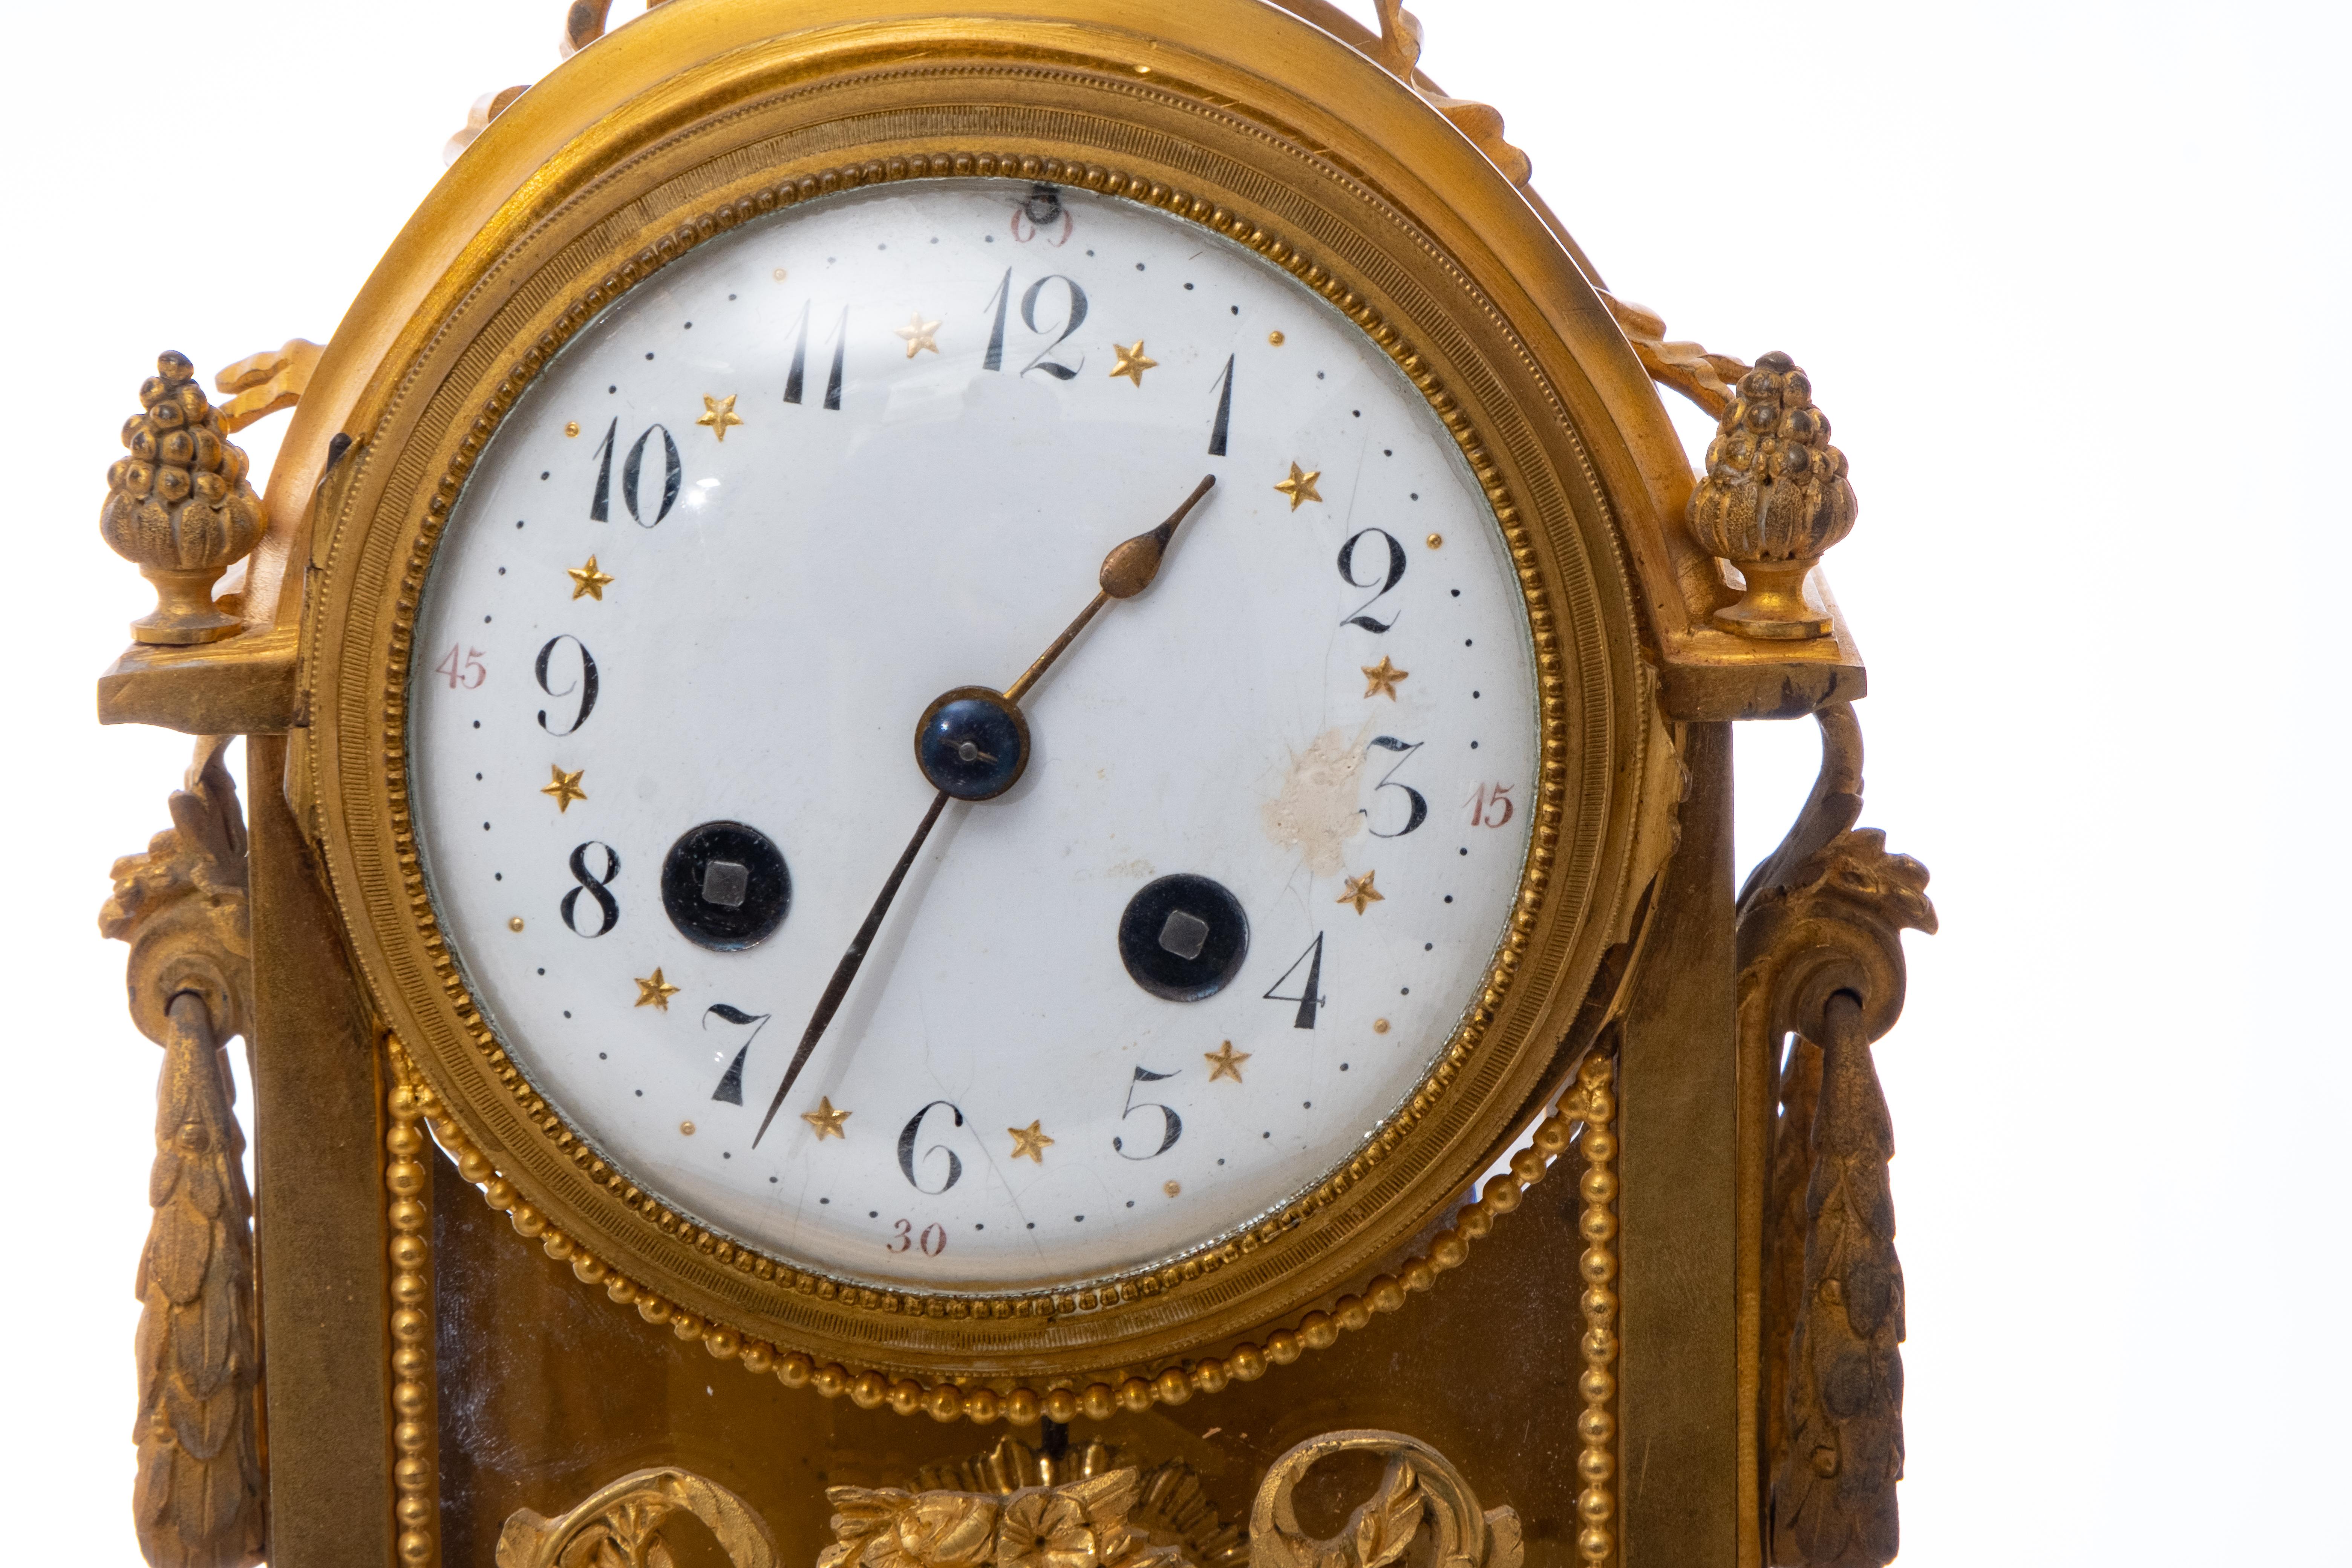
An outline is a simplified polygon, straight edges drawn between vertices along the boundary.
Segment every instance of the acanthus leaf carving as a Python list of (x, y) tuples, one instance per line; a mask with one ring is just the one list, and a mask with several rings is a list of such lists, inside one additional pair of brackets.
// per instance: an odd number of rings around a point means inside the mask
[[(1270, 1466), (1257, 1493), (1248, 1533), (1252, 1568), (1381, 1568), (1404, 1562), (1415, 1568), (1522, 1568), (1522, 1541), (1517, 1515), (1507, 1507), (1485, 1511), (1459, 1470), (1433, 1447), (1403, 1434), (1373, 1430), (1332, 1432), (1297, 1445)], [(1381, 1454), (1389, 1461), (1373, 1496), (1356, 1509), (1339, 1536), (1318, 1540), (1302, 1530), (1296, 1512), (1295, 1489), (1309, 1469), (1323, 1459), (1348, 1450)]]
[(1769, 1489), (1762, 1501), (1766, 1559), (1775, 1568), (1884, 1568), (1900, 1544), (1895, 1488), (1903, 1474), (1900, 1345), (1904, 1337), (1903, 1290), (1887, 1169), (1894, 1149), (1891, 1121), (1869, 1048), (1894, 1026), (1905, 999), (1902, 930), (1937, 931), (1924, 865), (1886, 850), (1879, 830), (1853, 828), (1861, 808), (1862, 736), (1849, 704), (1822, 710), (1823, 763), (1811, 796), (1782, 845), (1752, 876), (1740, 899), (1738, 1014), (1744, 1059), (1780, 1063), (1780, 1041), (1794, 1036), (1778, 1076), (1778, 1120), (1767, 1183), (1761, 1402)]
[(100, 914), (101, 933), (131, 944), (126, 981), (133, 1023), (165, 1050), (157, 1089), (156, 1151), (148, 1190), (153, 1215), (134, 1282), (142, 1310), (134, 1347), (140, 1389), (133, 1518), (142, 1553), (153, 1568), (247, 1568), (266, 1552), (258, 1403), (260, 1369), (254, 1319), (251, 1211), (224, 1042), (244, 1031), (250, 1010), (245, 825), (218, 736), (200, 741), (184, 788), (169, 800), (174, 827), (154, 836), (147, 851), (115, 862), (113, 893)]
[(496, 1568), (671, 1568), (672, 1556), (662, 1532), (675, 1514), (690, 1514), (706, 1525), (735, 1568), (777, 1568), (780, 1558), (765, 1522), (736, 1494), (698, 1475), (672, 1467), (631, 1472), (552, 1520), (524, 1509), (507, 1519), (495, 1551)]

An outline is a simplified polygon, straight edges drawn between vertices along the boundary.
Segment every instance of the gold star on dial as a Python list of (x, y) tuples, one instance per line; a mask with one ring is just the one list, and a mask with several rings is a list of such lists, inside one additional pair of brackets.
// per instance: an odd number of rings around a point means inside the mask
[(1362, 915), (1370, 902), (1384, 901), (1384, 896), (1374, 886), (1376, 871), (1369, 870), (1360, 878), (1347, 878), (1345, 892), (1334, 902), (1352, 905), (1356, 912)]
[(802, 1114), (802, 1119), (814, 1129), (820, 1142), (828, 1137), (845, 1140), (844, 1123), (852, 1111), (832, 1108), (829, 1097), (822, 1097), (818, 1110)]
[(1158, 362), (1144, 355), (1144, 341), (1139, 339), (1130, 347), (1112, 344), (1116, 363), (1108, 374), (1114, 378), (1123, 375), (1129, 377), (1135, 385), (1140, 387), (1144, 372), (1158, 365)]
[(1320, 503), (1323, 500), (1316, 488), (1321, 470), (1304, 470), (1294, 461), (1289, 464), (1289, 478), (1275, 484), (1274, 489), (1288, 497), (1291, 510), (1295, 512), (1303, 502), (1312, 500)]
[(613, 575), (600, 572), (596, 556), (592, 553), (583, 566), (565, 569), (574, 584), (572, 599), (587, 596), (601, 602), (603, 590), (616, 580)]
[(1241, 1053), (1234, 1051), (1232, 1041), (1226, 1040), (1222, 1043), (1218, 1052), (1203, 1053), (1204, 1058), (1213, 1068), (1210, 1082), (1229, 1078), (1237, 1083), (1244, 1082), (1240, 1066), (1250, 1058), (1251, 1053)]
[(560, 814), (568, 814), (569, 804), (588, 798), (579, 785), (585, 770), (577, 770), (567, 773), (559, 766), (551, 764), (551, 783), (539, 792), (554, 799), (558, 803)]
[(1056, 1141), (1042, 1132), (1040, 1121), (1033, 1121), (1026, 1129), (1010, 1128), (1006, 1130), (1014, 1142), (1010, 1158), (1028, 1158), (1034, 1163), (1042, 1165), (1043, 1150)]
[(1392, 702), (1396, 700), (1396, 684), (1409, 677), (1410, 672), (1394, 667), (1386, 654), (1376, 667), (1360, 667), (1368, 682), (1364, 697), (1385, 694)]
[(639, 994), (634, 1005), (637, 1007), (651, 1005), (663, 1012), (667, 1012), (670, 997), (677, 994), (680, 988), (667, 982), (661, 967), (656, 966), (649, 978), (638, 978), (635, 980)]
[(907, 344), (906, 357), (911, 361), (920, 350), (929, 350), (936, 354), (940, 352), (936, 341), (936, 332), (941, 323), (937, 321), (926, 321), (918, 310), (911, 315), (909, 326), (893, 329), (894, 333), (903, 339)]
[(745, 421), (734, 412), (737, 395), (730, 394), (722, 399), (704, 395), (705, 412), (695, 421), (698, 426), (712, 428), (717, 438), (722, 445), (728, 427), (743, 425)]

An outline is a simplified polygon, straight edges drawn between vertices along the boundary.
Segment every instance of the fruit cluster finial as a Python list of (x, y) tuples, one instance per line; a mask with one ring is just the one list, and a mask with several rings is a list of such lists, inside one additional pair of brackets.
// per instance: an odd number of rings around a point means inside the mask
[(110, 466), (100, 533), (117, 552), (138, 564), (158, 593), (157, 609), (131, 625), (141, 644), (186, 645), (215, 641), (236, 633), (240, 618), (214, 604), (210, 591), (226, 568), (255, 548), (263, 529), (263, 504), (247, 481), (248, 456), (225, 437), (217, 412), (195, 381), (193, 363), (181, 353), (166, 351), (139, 393), (143, 411), (126, 421), (121, 437), (130, 455)]
[(1851, 530), (1859, 509), (1843, 453), (1829, 443), (1830, 421), (1812, 403), (1811, 381), (1787, 353), (1767, 353), (1741, 378), (1707, 450), (1706, 476), (1692, 495), (1687, 518), (1701, 545), (1741, 569), (1748, 586), (1740, 603), (1717, 613), (1718, 624), (1750, 637), (1799, 640), (1827, 634), (1829, 619), (1808, 607), (1802, 597), (1802, 580), (1815, 562)]

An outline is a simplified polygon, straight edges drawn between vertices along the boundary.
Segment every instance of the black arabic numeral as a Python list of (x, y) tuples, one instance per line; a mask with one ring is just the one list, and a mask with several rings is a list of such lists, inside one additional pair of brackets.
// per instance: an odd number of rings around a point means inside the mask
[[(1428, 817), (1428, 804), (1425, 796), (1412, 786), (1393, 781), (1395, 774), (1425, 742), (1408, 743), (1393, 736), (1377, 736), (1370, 741), (1370, 745), (1391, 752), (1402, 753), (1383, 775), (1374, 793), (1388, 789), (1402, 790), (1407, 799), (1409, 814), (1405, 826), (1392, 832), (1383, 832), (1376, 827), (1370, 829), (1373, 836), (1387, 838), (1401, 837), (1418, 829)], [(1369, 810), (1359, 813), (1369, 817)]]
[(591, 520), (601, 522), (609, 521), (612, 458), (617, 432), (617, 416), (608, 423), (608, 428), (595, 453), (598, 468), (590, 512)]
[[(803, 399), (806, 353), (813, 304), (804, 303), (788, 370), (782, 400), (788, 405), (801, 405)], [(822, 407), (838, 412), (841, 406), (848, 309), (845, 304), (838, 321)]]
[(959, 1156), (943, 1143), (935, 1143), (922, 1152), (921, 1158), (927, 1160), (933, 1154), (945, 1154), (948, 1163), (945, 1179), (938, 1188), (924, 1188), (916, 1173), (917, 1155), (916, 1147), (925, 1121), (930, 1110), (944, 1107), (950, 1110), (955, 1127), (962, 1128), (965, 1120), (960, 1109), (951, 1102), (940, 1099), (926, 1104), (903, 1126), (898, 1141), (898, 1163), (906, 1179), (917, 1191), (932, 1196), (942, 1194), (953, 1187), (961, 1178), (963, 1167)]
[(1220, 394), (1207, 450), (1209, 455), (1222, 457), (1227, 455), (1227, 443), (1232, 406), (1233, 386), (1236, 356), (1229, 353), (1228, 360), (1219, 378)]
[(1024, 325), (1034, 333), (1054, 330), (1041, 327), (1036, 321), (1036, 307), (1047, 283), (1062, 281), (1068, 290), (1068, 306), (1064, 322), (1059, 326), (1058, 334), (1022, 370), (1024, 375), (1029, 370), (1042, 370), (1057, 380), (1071, 381), (1083, 367), (1083, 356), (1076, 369), (1050, 360), (1046, 356), (1076, 331), (1087, 317), (1088, 307), (1086, 292), (1076, 281), (1063, 275), (1046, 275), (1030, 287), (1022, 297), (1021, 312)]
[[(568, 866), (579, 885), (565, 893), (559, 906), (564, 925), (581, 937), (594, 938), (609, 933), (617, 924), (620, 915), (618, 904), (609, 888), (620, 870), (621, 858), (609, 845), (589, 840), (576, 847), (570, 854)], [(583, 892), (586, 893), (600, 911), (600, 922), (594, 930), (583, 930), (577, 921), (577, 907)], [(586, 856), (591, 849), (602, 850), (606, 864), (601, 875), (589, 871)]]
[[(682, 484), (682, 466), (676, 442), (665, 426), (657, 423), (648, 427), (631, 447), (623, 464), (623, 500), (632, 519), (644, 528), (654, 528), (666, 519), (674, 505)], [(657, 431), (663, 438), (664, 479), (661, 505), (651, 523), (643, 519), (640, 501), (640, 482), (644, 459), (649, 441)]]
[[(1298, 1004), (1293, 1027), (1303, 1029), (1315, 1029), (1318, 1009), (1326, 1003), (1320, 992), (1324, 935), (1319, 931), (1313, 942), (1275, 983), (1265, 994), (1265, 999)], [(1297, 973), (1302, 963), (1307, 965), (1307, 973), (1302, 992), (1296, 995), (1279, 994), (1279, 987)]]
[[(596, 702), (600, 689), (597, 665), (583, 642), (569, 634), (561, 634), (548, 641), (538, 653), (534, 667), (537, 682), (547, 696), (559, 697), (579, 693), (578, 710), (564, 729), (551, 727), (546, 709), (538, 712), (538, 724), (551, 734), (561, 738), (574, 733), (588, 719)], [(551, 686), (550, 679), (551, 663), (559, 644), (570, 642), (579, 650), (580, 672), (572, 683), (559, 690)]]
[(837, 323), (835, 345), (830, 363), (823, 407), (830, 411), (840, 411), (842, 405), (848, 306), (845, 305)]
[(1128, 1153), (1121, 1137), (1114, 1136), (1113, 1149), (1128, 1160), (1147, 1160), (1167, 1152), (1181, 1136), (1183, 1124), (1178, 1111), (1167, 1105), (1150, 1102), (1139, 1105), (1133, 1101), (1134, 1088), (1137, 1084), (1167, 1080), (1177, 1074), (1154, 1072), (1138, 1065), (1133, 1070), (1121, 1119), (1122, 1122), (1137, 1111), (1158, 1110), (1164, 1119), (1159, 1144), (1147, 1154)]
[(751, 1031), (735, 1055), (711, 1096), (714, 1100), (738, 1105), (743, 1104), (742, 1083), (749, 1050), (772, 1015), (751, 1015), (730, 1005), (718, 1004), (707, 1008), (702, 1018), (702, 1026), (706, 1031), (711, 1016), (716, 1015), (725, 1023), (739, 1026), (749, 1026)]
[(789, 405), (800, 405), (803, 400), (805, 362), (812, 303), (804, 302), (799, 320), (797, 332), (784, 385), (782, 401)]
[(983, 369), (991, 371), (1002, 371), (1003, 340), (1010, 297), (1010, 280), (1012, 268), (1008, 266), (992, 300), (993, 310), (993, 323), (983, 362)]
[(1397, 622), (1394, 615), (1385, 624), (1364, 613), (1396, 586), (1406, 571), (1407, 555), (1401, 542), (1392, 535), (1379, 528), (1367, 528), (1350, 536), (1340, 547), (1337, 559), (1339, 573), (1349, 586), (1360, 589), (1374, 587), (1373, 581), (1360, 581), (1352, 576), (1359, 542), (1374, 534), (1385, 542), (1387, 553), (1386, 572), (1378, 580), (1378, 590), (1342, 622), (1377, 634), (1388, 632)]

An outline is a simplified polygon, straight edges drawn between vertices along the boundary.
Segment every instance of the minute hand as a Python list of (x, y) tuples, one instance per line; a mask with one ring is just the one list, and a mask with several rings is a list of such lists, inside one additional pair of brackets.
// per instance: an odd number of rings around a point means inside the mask
[[(1208, 475), (1159, 527), (1121, 542), (1107, 554), (1098, 574), (1099, 593), (1030, 666), (1002, 694), (1008, 702), (1015, 702), (1038, 681), (1108, 602), (1137, 596), (1154, 581), (1177, 528), (1214, 485), (1214, 475)], [(898, 892), (950, 797), (944, 788), (938, 792), (826, 985), (751, 1144), (758, 1146), (841, 1005)]]

